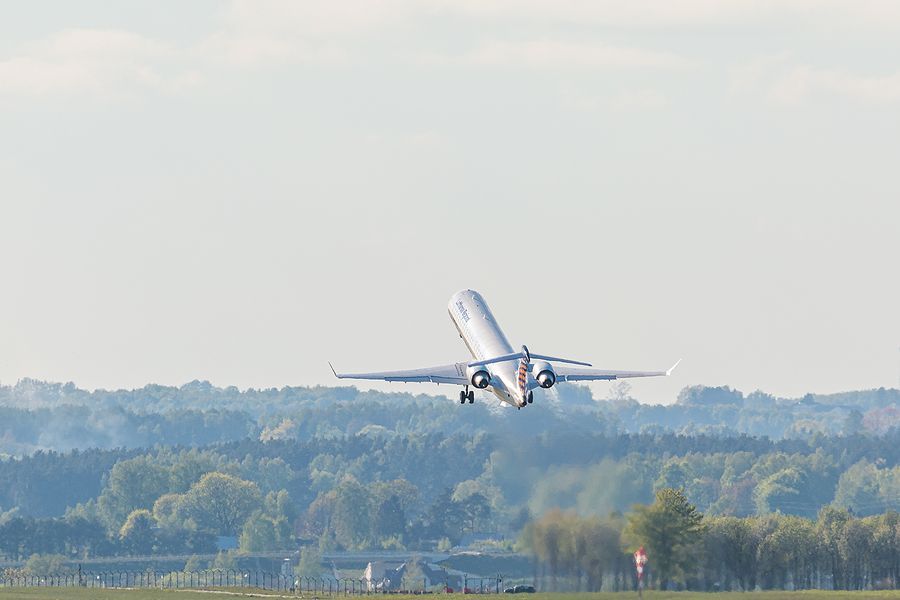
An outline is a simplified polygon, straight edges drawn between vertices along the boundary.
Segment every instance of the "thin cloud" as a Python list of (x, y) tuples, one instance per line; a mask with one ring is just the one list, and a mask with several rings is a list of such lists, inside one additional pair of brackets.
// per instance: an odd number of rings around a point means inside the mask
[(10, 57), (0, 60), (0, 93), (7, 95), (45, 95), (83, 92), (102, 95), (133, 89), (170, 89), (191, 83), (196, 77), (189, 71), (176, 67), (178, 55), (176, 49), (164, 43), (128, 31), (116, 30), (72, 29), (63, 31), (42, 40), (25, 45)]
[(768, 91), (768, 98), (775, 103), (792, 105), (801, 104), (821, 96), (836, 96), (867, 104), (891, 104), (900, 102), (900, 72), (877, 76), (861, 75), (841, 70), (816, 68), (808, 66), (797, 66), (780, 76)]
[(758, 98), (769, 104), (785, 106), (799, 106), (825, 98), (842, 98), (862, 104), (891, 104), (900, 102), (900, 71), (878, 75), (866, 75), (839, 68), (817, 67), (792, 63), (787, 55), (776, 55), (756, 59), (733, 69), (731, 75), (731, 89), (734, 94)]
[(422, 60), (429, 64), (511, 68), (546, 69), (632, 69), (638, 68), (661, 69), (681, 69), (693, 66), (691, 61), (677, 54), (632, 47), (618, 46), (596, 43), (586, 43), (552, 40), (535, 40), (518, 42), (496, 41), (485, 44), (473, 50), (457, 54), (425, 55)]
[(361, 34), (427, 15), (433, 11), (429, 4), (404, 0), (344, 0), (340, 2), (322, 1), (297, 2), (292, 0), (232, 0), (221, 14), (221, 22), (223, 30), (241, 35), (261, 35), (279, 37), (303, 36), (309, 38), (320, 38)]
[[(826, 27), (833, 31), (847, 26), (892, 28), (900, 25), (900, 3), (877, 0), (862, 0), (851, 5), (833, 0), (738, 0), (726, 3), (709, 0), (634, 0), (630, 2), (563, 0), (551, 3), (533, 0), (438, 0), (426, 4), (409, 0), (349, 0), (345, 2), (296, 2), (284, 0), (236, 0), (224, 6), (213, 19), (213, 32), (180, 45), (123, 30), (71, 29), (25, 45), (0, 58), (0, 96), (46, 96), (79, 93), (115, 98), (149, 91), (178, 93), (230, 69), (264, 69), (303, 64), (332, 66), (377, 61), (396, 61), (433, 66), (546, 70), (676, 70), (696, 67), (699, 62), (672, 51), (568, 37), (552, 28), (552, 24), (587, 24), (626, 30), (663, 26), (671, 29), (728, 26), (754, 27), (774, 23), (806, 28)], [(897, 102), (899, 74), (861, 75), (845, 71), (804, 66), (760, 65), (733, 69), (732, 88), (740, 93), (760, 94), (769, 102), (794, 105), (823, 94), (842, 96), (865, 102)], [(393, 37), (429, 29), (436, 19), (448, 19), (466, 30), (478, 31), (487, 41), (451, 50), (432, 45), (429, 39)], [(492, 25), (518, 21), (541, 25), (545, 37), (511, 40)], [(660, 105), (660, 98), (650, 95), (625, 99), (622, 104)]]
[(481, 19), (526, 20), (542, 23), (587, 24), (618, 28), (639, 29), (719, 27), (793, 23), (806, 25), (857, 30), (861, 28), (874, 29), (896, 28), (900, 24), (900, 4), (891, 0), (861, 0), (851, 3), (840, 0), (732, 0), (725, 2), (718, 0), (683, 0), (676, 2), (669, 0), (558, 0), (551, 2), (540, 0), (449, 0), (441, 4), (446, 11)]

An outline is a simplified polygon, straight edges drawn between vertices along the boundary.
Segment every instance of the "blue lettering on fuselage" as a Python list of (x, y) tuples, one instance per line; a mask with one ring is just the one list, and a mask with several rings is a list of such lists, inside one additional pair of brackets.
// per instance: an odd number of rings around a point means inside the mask
[(456, 305), (460, 313), (460, 315), (464, 322), (468, 322), (469, 318), (469, 315), (461, 300), (456, 301)]

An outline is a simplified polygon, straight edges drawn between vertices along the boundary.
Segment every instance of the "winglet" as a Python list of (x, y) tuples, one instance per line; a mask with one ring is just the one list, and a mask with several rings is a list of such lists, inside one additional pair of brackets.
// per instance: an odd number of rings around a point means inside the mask
[(678, 361), (670, 368), (666, 371), (666, 376), (672, 375), (671, 374), (680, 363), (682, 359), (678, 359)]
[(330, 361), (328, 363), (335, 377), (339, 379), (341, 378), (336, 372), (333, 366)]

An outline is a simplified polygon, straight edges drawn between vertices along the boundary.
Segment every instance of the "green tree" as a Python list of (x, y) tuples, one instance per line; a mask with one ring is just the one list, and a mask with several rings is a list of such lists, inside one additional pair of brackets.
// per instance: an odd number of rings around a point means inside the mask
[(159, 464), (150, 456), (140, 456), (134, 458), (117, 462), (110, 471), (107, 483), (98, 499), (98, 509), (110, 530), (117, 531), (130, 513), (137, 509), (152, 509), (155, 500), (168, 491), (169, 474), (167, 469)]
[(845, 587), (845, 570), (841, 553), (841, 546), (844, 530), (851, 518), (850, 514), (845, 510), (832, 506), (826, 506), (820, 512), (816, 524), (816, 536), (819, 542), (819, 547), (822, 552), (824, 561), (823, 567), (826, 573), (830, 575), (835, 589), (839, 589)]
[(401, 589), (408, 591), (425, 591), (425, 575), (420, 563), (422, 560), (417, 557), (413, 557), (405, 563), (403, 574), (401, 580)]
[(735, 589), (733, 583), (735, 580), (741, 590), (752, 590), (756, 585), (757, 556), (759, 540), (754, 531), (754, 518), (718, 517), (706, 521), (707, 531), (704, 537), (705, 552), (710, 580), (723, 583), (726, 589)]
[(578, 587), (580, 592), (582, 574), (586, 577), (587, 591), (596, 592), (602, 590), (604, 574), (612, 571), (624, 552), (621, 536), (622, 530), (622, 523), (613, 519), (602, 520), (597, 517), (588, 517), (577, 522), (574, 533), (575, 541), (574, 547), (576, 554), (574, 558), (577, 564)]
[(172, 493), (160, 496), (153, 504), (153, 516), (160, 527), (167, 528), (175, 528), (181, 526), (183, 519), (183, 508), (185, 495)]
[(852, 510), (854, 515), (868, 515), (875, 514), (884, 509), (884, 504), (881, 500), (881, 482), (884, 477), (885, 473), (865, 459), (854, 464), (841, 474), (834, 494), (834, 505)]
[(870, 519), (862, 519), (852, 518), (846, 522), (838, 543), (838, 549), (844, 568), (846, 589), (864, 590), (869, 573), (869, 567), (876, 551), (872, 543), (874, 536), (875, 523)]
[(686, 462), (679, 459), (673, 459), (664, 464), (654, 485), (654, 489), (673, 488), (684, 488), (690, 483), (694, 476)]
[(331, 529), (331, 522), (337, 495), (335, 489), (319, 494), (316, 498), (308, 507), (305, 514), (302, 519), (301, 526), (302, 535), (319, 538)]
[(187, 512), (200, 527), (223, 535), (235, 535), (252, 512), (261, 508), (262, 500), (261, 495), (256, 484), (223, 473), (213, 472), (205, 475), (186, 492), (184, 501)]
[(229, 550), (227, 551), (222, 551), (218, 552), (212, 564), (212, 568), (224, 571), (231, 570), (235, 570), (237, 567), (237, 558), (235, 550)]
[(703, 516), (686, 498), (682, 490), (667, 488), (657, 491), (655, 502), (651, 505), (638, 505), (629, 519), (629, 529), (632, 536), (637, 543), (644, 545), (647, 550), (651, 567), (656, 576), (660, 589), (666, 589), (670, 581), (685, 583), (686, 575), (694, 570), (697, 564), (704, 529)]
[(311, 547), (303, 547), (300, 552), (300, 556), (297, 571), (301, 575), (307, 577), (316, 577), (320, 575), (323, 569), (321, 565), (322, 560), (317, 548)]
[(568, 528), (567, 521), (571, 516), (557, 509), (548, 512), (536, 521), (528, 524), (523, 531), (520, 537), (519, 544), (520, 548), (534, 556), (537, 562), (549, 571), (550, 581), (550, 591), (556, 591), (557, 585), (557, 578), (560, 574), (562, 565), (563, 546), (566, 545), (567, 532)]
[(244, 524), (239, 540), (240, 550), (245, 553), (276, 550), (276, 535), (273, 523), (270, 518), (260, 512), (256, 512)]
[(201, 451), (194, 448), (171, 456), (170, 477), (170, 490), (177, 493), (184, 493), (207, 473), (218, 471), (230, 473), (235, 468), (233, 464), (230, 468), (226, 467), (224, 458), (210, 451)]
[(428, 529), (428, 536), (434, 539), (446, 537), (455, 542), (459, 540), (465, 516), (459, 503), (453, 501), (451, 488), (447, 488), (435, 499), (434, 503), (430, 506), (426, 515), (426, 522)]
[(14, 507), (8, 511), (4, 511), (0, 507), (0, 526), (2, 526), (8, 522), (17, 515), (19, 511), (19, 507)]
[[(787, 506), (795, 506), (803, 500), (802, 490), (806, 487), (807, 477), (805, 472), (795, 467), (790, 467), (778, 471), (759, 482), (753, 494), (757, 509), (757, 513), (761, 515), (781, 509)], [(786, 510), (782, 512), (795, 512)]]
[(900, 569), (900, 515), (894, 511), (889, 511), (876, 518), (872, 534), (872, 546), (875, 550), (871, 557), (873, 573), (874, 581), (897, 581), (897, 576)]
[(65, 556), (57, 554), (34, 554), (29, 557), (24, 566), (24, 571), (30, 575), (38, 575), (42, 576), (49, 575), (64, 574), (72, 570), (65, 566), (67, 559)]
[(380, 539), (402, 535), (406, 527), (406, 520), (402, 505), (398, 496), (392, 495), (380, 503), (375, 511), (374, 520), (374, 534)]
[(845, 418), (841, 432), (844, 436), (850, 436), (863, 433), (865, 429), (864, 427), (863, 416), (861, 412), (857, 409), (852, 409)]
[[(276, 492), (289, 485), (295, 474), (289, 465), (281, 458), (270, 458), (264, 457), (259, 460), (252, 470), (252, 477), (260, 486), (263, 493)], [(246, 472), (245, 476), (251, 475)]]
[(131, 512), (120, 529), (119, 533), (119, 537), (124, 546), (133, 554), (148, 554), (152, 553), (154, 540), (153, 529), (156, 523), (152, 513), (148, 510), (144, 509), (138, 509)]
[(490, 506), (486, 498), (480, 493), (474, 493), (460, 502), (464, 528), (469, 531), (476, 531), (479, 526), (484, 524), (490, 517), (491, 511)]
[(187, 560), (183, 568), (183, 572), (194, 572), (199, 571), (203, 568), (199, 557), (195, 555), (191, 555)]
[(757, 563), (759, 583), (762, 588), (777, 588), (784, 589), (790, 582), (795, 589), (809, 588), (816, 566), (816, 537), (813, 523), (805, 518), (789, 515), (773, 514), (757, 521), (760, 526), (757, 531), (760, 536), (757, 552)]
[(296, 507), (292, 501), (287, 491), (283, 490), (269, 492), (266, 496), (264, 502), (264, 511), (274, 519), (282, 518), (291, 524), (296, 520), (298, 515)]
[(331, 527), (338, 543), (348, 548), (355, 548), (363, 545), (370, 535), (370, 509), (369, 496), (364, 487), (354, 480), (346, 480), (339, 485), (336, 491), (333, 513), (331, 517)]

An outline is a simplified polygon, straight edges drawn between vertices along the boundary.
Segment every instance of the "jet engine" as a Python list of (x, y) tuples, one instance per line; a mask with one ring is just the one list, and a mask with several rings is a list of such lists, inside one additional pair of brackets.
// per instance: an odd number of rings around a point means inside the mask
[(491, 376), (488, 370), (484, 366), (467, 367), (467, 377), (472, 386), (479, 389), (486, 389), (490, 384), (491, 380)]
[(551, 364), (545, 361), (535, 361), (532, 365), (532, 373), (539, 386), (546, 389), (551, 388), (556, 383), (557, 377)]

